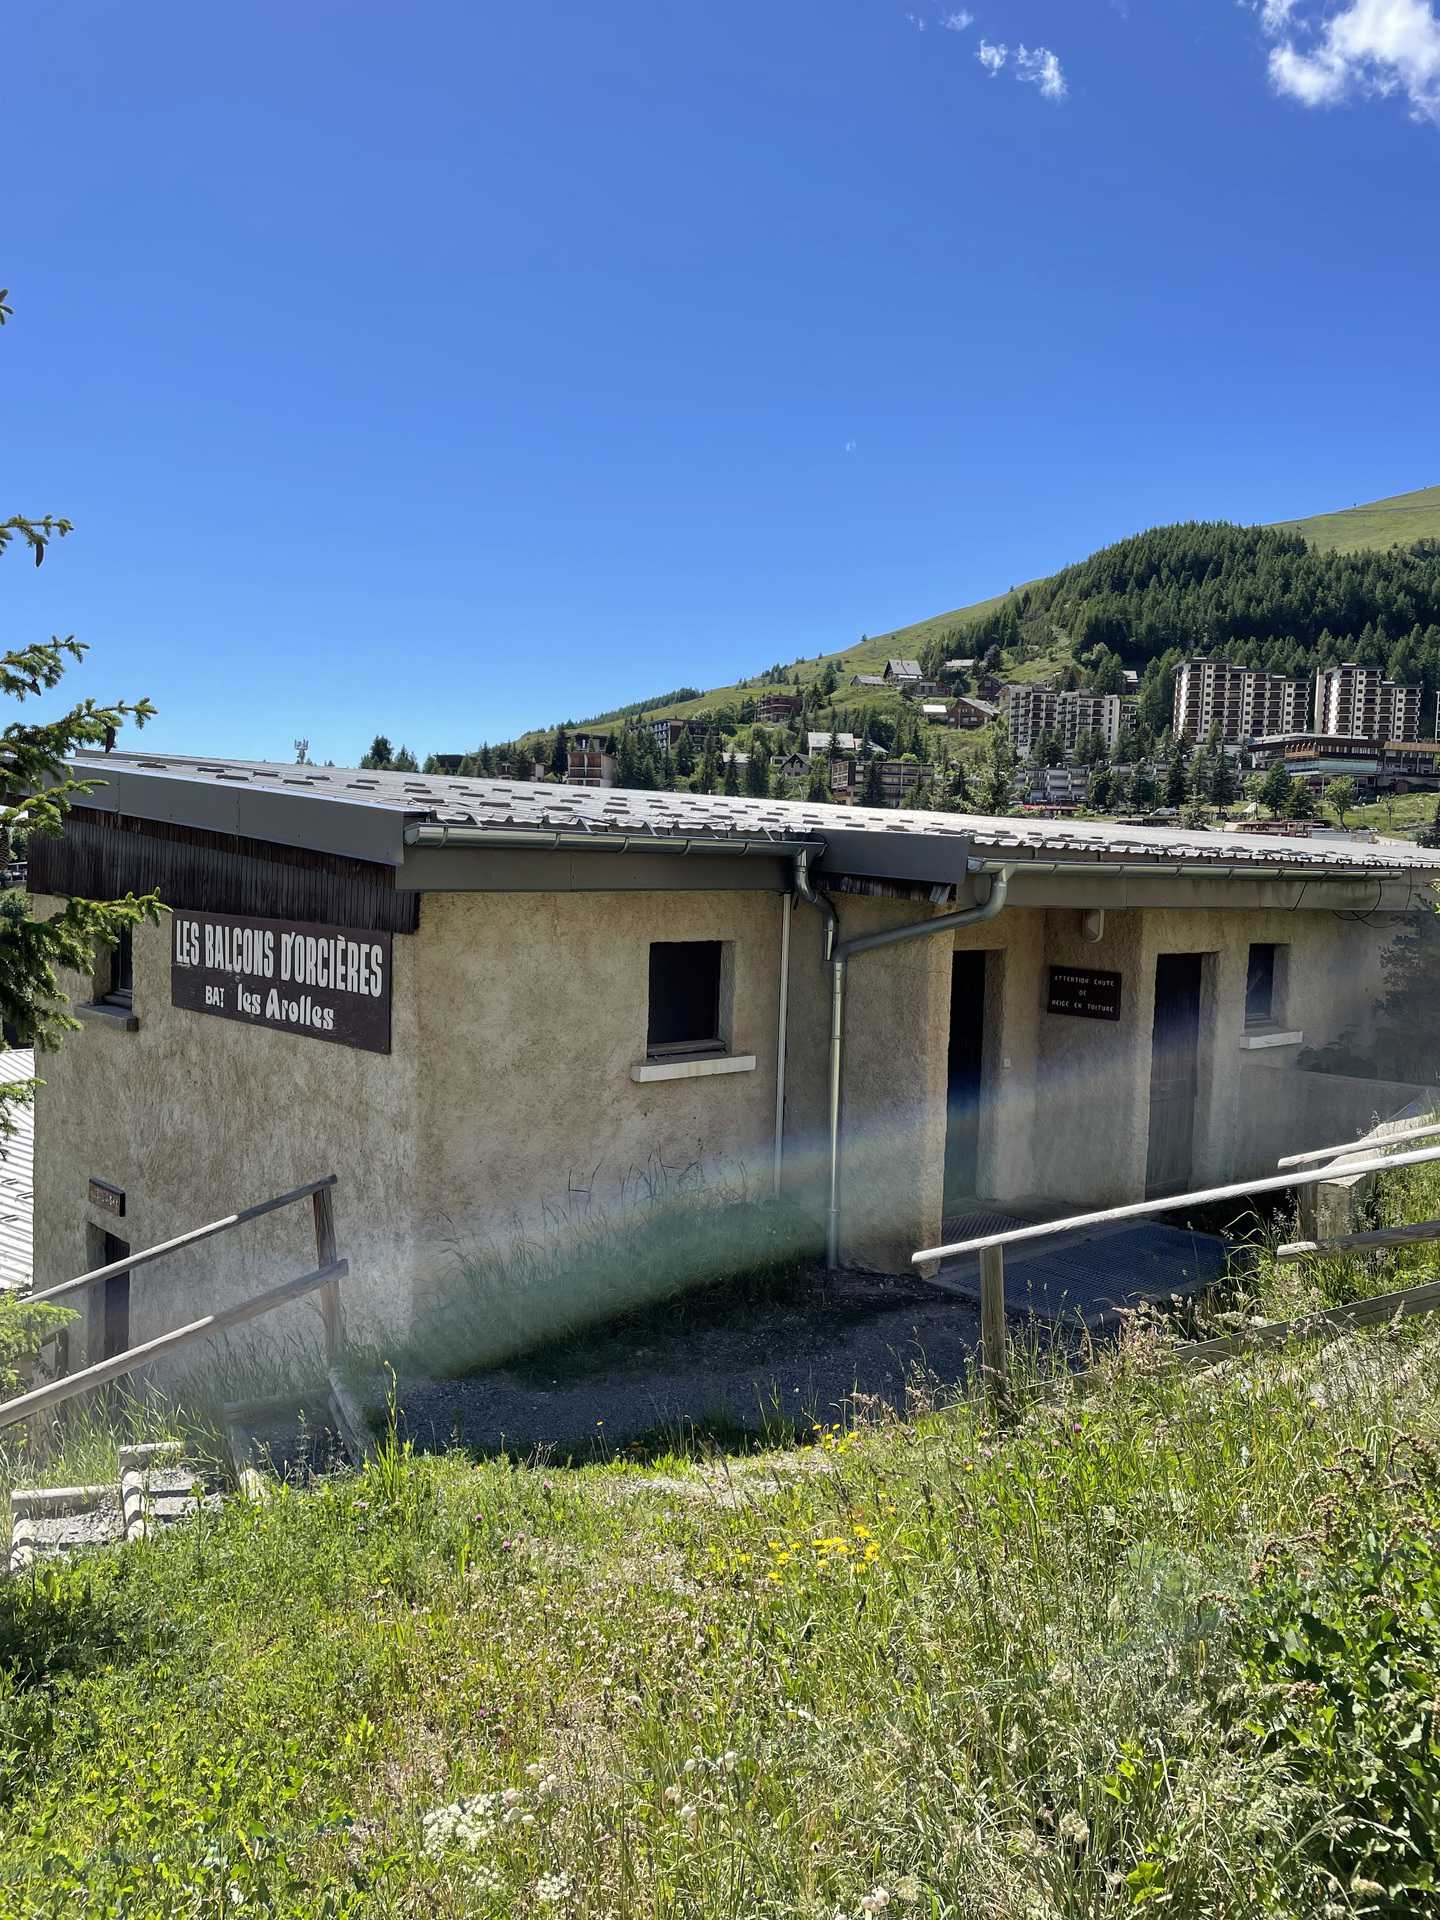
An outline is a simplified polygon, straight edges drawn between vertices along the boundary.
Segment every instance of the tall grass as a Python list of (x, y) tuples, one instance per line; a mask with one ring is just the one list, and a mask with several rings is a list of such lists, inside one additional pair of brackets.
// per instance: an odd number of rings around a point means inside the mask
[(0, 1913), (528, 1914), (857, 1916), (863, 1912), (1097, 1917), (1156, 1903), (1177, 1916), (1364, 1912), (1297, 1843), (1318, 1815), (1311, 1790), (1235, 1729), (1236, 1633), (1266, 1541), (1307, 1531), (1341, 1452), (1404, 1431), (1440, 1443), (1440, 1340), (1425, 1330), (1268, 1357), (1185, 1381), (1151, 1335), (1128, 1338), (1084, 1397), (1063, 1386), (1004, 1431), (968, 1402), (953, 1413), (818, 1432), (807, 1447), (754, 1458), (674, 1457), (649, 1472), (617, 1463), (565, 1474), (516, 1462), (416, 1457), (394, 1439), (367, 1472), (253, 1509), (237, 1503), (161, 1541), (0, 1590)]
[[(254, 1508), (236, 1501), (158, 1540), (0, 1587), (0, 1915), (555, 1916), (608, 1920), (820, 1920), (883, 1913), (939, 1920), (1094, 1920), (1152, 1909), (1183, 1920), (1440, 1912), (1424, 1881), (1424, 1822), (1389, 1826), (1374, 1783), (1427, 1807), (1440, 1778), (1435, 1715), (1392, 1712), (1370, 1653), (1382, 1602), (1407, 1706), (1440, 1699), (1440, 1627), (1425, 1559), (1439, 1507), (1427, 1461), (1440, 1445), (1440, 1328), (1424, 1323), (1243, 1359), (1194, 1377), (1172, 1368), (1158, 1330), (1132, 1328), (1080, 1385), (1054, 1378), (1004, 1427), (975, 1402), (815, 1431), (804, 1445), (739, 1458), (701, 1451), (566, 1472), (520, 1461), (416, 1456), (393, 1435), (367, 1470)], [(1403, 1587), (1386, 1571), (1390, 1532), (1410, 1542)], [(1361, 1703), (1364, 1743), (1333, 1736)], [(1385, 1832), (1410, 1848), (1391, 1880)], [(1415, 1191), (1384, 1199), (1414, 1218)]]

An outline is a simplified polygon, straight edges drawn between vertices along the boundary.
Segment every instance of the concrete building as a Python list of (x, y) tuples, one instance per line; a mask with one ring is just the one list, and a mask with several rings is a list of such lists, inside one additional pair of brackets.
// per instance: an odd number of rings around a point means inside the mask
[(566, 785), (596, 788), (606, 788), (615, 785), (616, 771), (613, 736), (607, 733), (581, 733), (571, 735), (567, 750)]
[(771, 692), (757, 698), (755, 704), (755, 718), (758, 723), (769, 725), (784, 725), (801, 709), (801, 699), (800, 695), (780, 692)]
[[(1318, 671), (1315, 677), (1314, 727), (1319, 734), (1384, 741), (1412, 741), (1419, 737), (1421, 690), (1419, 686), (1404, 686), (1387, 680), (1380, 669), (1347, 663)], [(1266, 731), (1281, 732), (1292, 729), (1275, 728)]]
[(1003, 688), (1000, 711), (1008, 726), (1012, 745), (1018, 757), (1027, 759), (1039, 739), (1047, 733), (1057, 736), (1065, 753), (1073, 753), (1081, 739), (1092, 733), (1100, 734), (1108, 750), (1113, 750), (1125, 726), (1134, 724), (1135, 708), (1118, 695), (1103, 695), (1082, 691), (1061, 691), (1050, 687), (1012, 684)]
[(1352, 778), (1359, 792), (1370, 797), (1383, 792), (1430, 791), (1440, 787), (1440, 742), (1420, 740), (1385, 741), (1363, 737), (1310, 732), (1276, 736), (1255, 741), (1251, 758), (1258, 767), (1267, 767), (1279, 758), (1293, 777), (1305, 780), (1317, 791), (1334, 778)]
[(1307, 716), (1307, 682), (1212, 659), (1186, 660), (1177, 673), (1174, 691), (1172, 727), (1175, 734), (1198, 744), (1217, 726), (1223, 743), (1240, 743), (1262, 736), (1288, 733), (1304, 728)]
[[(40, 905), (158, 888), (172, 912), (136, 932), (121, 992), (109, 957), (65, 985), (84, 1029), (46, 1063), (36, 1114), (35, 1284), (47, 1285), (332, 1170), (350, 1329), (384, 1343), (440, 1325), (462, 1297), (486, 1330), (477, 1363), (632, 1302), (578, 1266), (507, 1265), (511, 1252), (617, 1208), (659, 1169), (790, 1194), (849, 1262), (894, 1272), (977, 1204), (1104, 1204), (1265, 1171), (1280, 1153), (1326, 1144), (1409, 1102), (1416, 1089), (1299, 1070), (1298, 1053), (1371, 1021), (1381, 955), (1408, 912), (1426, 910), (1440, 857), (1421, 850), (702, 796), (115, 754), (76, 762), (96, 785), (58, 840), (33, 840), (29, 880)], [(71, 1339), (72, 1364), (253, 1293), (309, 1261), (305, 1224), (287, 1213), (145, 1270)], [(894, 943), (847, 958), (838, 1051), (832, 1050), (831, 912), (842, 943), (882, 933)], [(303, 1336), (314, 1319), (298, 1306), (273, 1337)]]
[(662, 752), (674, 750), (683, 736), (689, 731), (689, 724), (686, 720), (661, 718), (650, 720), (647, 724), (652, 737)]

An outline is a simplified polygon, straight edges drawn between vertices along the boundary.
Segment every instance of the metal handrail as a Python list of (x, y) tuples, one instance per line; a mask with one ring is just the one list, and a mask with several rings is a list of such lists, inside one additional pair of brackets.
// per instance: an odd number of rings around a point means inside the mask
[(338, 1177), (332, 1173), (274, 1198), (251, 1206), (149, 1248), (27, 1297), (32, 1304), (50, 1302), (111, 1277), (126, 1273), (180, 1250), (335, 1186)]
[(0, 1427), (15, 1424), (134, 1371), (151, 1360), (209, 1334), (222, 1331), (316, 1291), (320, 1292), (327, 1362), (333, 1376), (343, 1337), (338, 1281), (348, 1276), (348, 1262), (337, 1255), (332, 1191), (338, 1178), (331, 1174), (34, 1295), (30, 1301), (49, 1302), (161, 1258), (309, 1197), (312, 1202), (317, 1265), (314, 1270), (280, 1283), (233, 1306), (216, 1311), (71, 1374), (65, 1374), (0, 1405)]
[(167, 1353), (206, 1335), (220, 1332), (347, 1277), (348, 1262), (341, 1259), (282, 1283), (235, 1306), (208, 1315), (73, 1374), (64, 1375), (0, 1405), (0, 1428), (49, 1410), (93, 1388), (108, 1383)]
[(1336, 1146), (1312, 1150), (1303, 1153), (1285, 1156), (1276, 1161), (1277, 1168), (1282, 1169), (1312, 1161), (1346, 1156), (1362, 1152), (1378, 1152), (1398, 1143), (1440, 1134), (1440, 1124), (1422, 1123), (1379, 1138), (1374, 1135)]
[[(1002, 1406), (1008, 1403), (1008, 1352), (1005, 1307), (1004, 1248), (1012, 1244), (1060, 1236), (1076, 1231), (1264, 1193), (1319, 1185), (1341, 1176), (1348, 1178), (1440, 1161), (1440, 1146), (1340, 1162), (1304, 1172), (1287, 1172), (1250, 1181), (1087, 1212), (922, 1250), (911, 1256), (914, 1267), (975, 1252), (980, 1255), (980, 1350), (982, 1379), (988, 1396)], [(1220, 1342), (1197, 1343), (1208, 1351), (1232, 1351), (1238, 1343), (1263, 1334), (1273, 1340), (1287, 1336), (1299, 1323), (1285, 1323)], [(1294, 1252), (1323, 1251), (1323, 1247), (1298, 1242)]]
[[(1243, 1198), (1251, 1194), (1286, 1190), (1323, 1183), (1334, 1177), (1334, 1169), (1326, 1168), (1297, 1173), (1293, 1172), (1068, 1216), (1057, 1221), (1038, 1223), (919, 1251), (911, 1256), (911, 1264), (917, 1266), (944, 1259), (1003, 1247), (1019, 1242), (1056, 1236), (1086, 1228), (1176, 1211), (1184, 1208)], [(1440, 1147), (1433, 1147), (1345, 1163), (1345, 1178), (1440, 1160)]]

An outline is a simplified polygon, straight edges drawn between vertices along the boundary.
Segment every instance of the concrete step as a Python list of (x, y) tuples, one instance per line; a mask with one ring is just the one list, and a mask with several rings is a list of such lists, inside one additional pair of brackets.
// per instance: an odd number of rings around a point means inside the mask
[(182, 1442), (161, 1442), (118, 1449), (118, 1481), (94, 1486), (14, 1490), (11, 1495), (12, 1530), (8, 1569), (17, 1574), (43, 1558), (65, 1558), (108, 1545), (149, 1537), (195, 1512), (204, 1496), (203, 1487), (185, 1460)]

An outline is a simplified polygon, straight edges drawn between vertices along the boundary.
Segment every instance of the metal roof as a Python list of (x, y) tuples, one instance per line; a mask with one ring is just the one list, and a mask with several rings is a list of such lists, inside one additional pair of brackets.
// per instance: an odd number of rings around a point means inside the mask
[[(966, 839), (976, 856), (1093, 867), (1095, 863), (1298, 873), (1421, 873), (1440, 881), (1440, 852), (1408, 844), (1329, 844), (1271, 835), (1132, 826), (1102, 821), (1061, 821), (814, 803), (742, 796), (626, 790), (516, 781), (120, 753), (76, 758), (76, 773), (107, 782), (84, 802), (139, 817), (211, 826), (215, 798), (224, 796), (227, 830), (337, 852), (371, 848), (365, 858), (402, 862), (405, 828), (423, 823), (571, 835), (661, 838), (725, 835), (782, 841), (822, 838), (829, 832), (939, 841)], [(253, 823), (235, 805), (253, 801)]]

